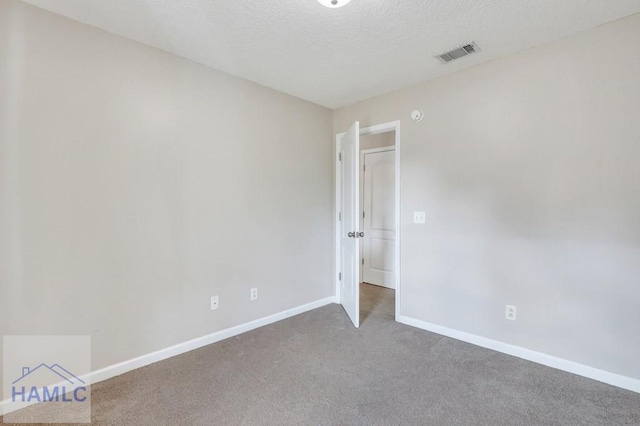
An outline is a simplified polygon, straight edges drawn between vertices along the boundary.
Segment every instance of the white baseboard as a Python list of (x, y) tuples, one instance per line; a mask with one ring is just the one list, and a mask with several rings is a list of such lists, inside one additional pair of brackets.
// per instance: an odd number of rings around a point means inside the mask
[(404, 316), (398, 316), (397, 321), (401, 323), (439, 334), (489, 349), (537, 363), (598, 381), (635, 392), (640, 393), (640, 380), (602, 370), (528, 349), (472, 334)]
[(219, 331), (197, 338), (132, 359), (97, 370), (88, 375), (87, 382), (92, 384), (106, 380), (144, 366), (175, 356), (203, 347), (273, 323), (320, 307), (333, 303), (335, 298), (332, 296), (289, 309), (269, 316), (246, 323)]
[[(79, 377), (87, 383), (94, 384), (112, 378), (131, 371), (196, 349), (200, 348), (279, 321), (335, 302), (335, 296), (325, 298), (296, 307), (259, 319), (222, 330), (178, 344), (97, 370)], [(10, 400), (2, 400), (0, 404), (0, 414), (6, 414), (11, 413)]]

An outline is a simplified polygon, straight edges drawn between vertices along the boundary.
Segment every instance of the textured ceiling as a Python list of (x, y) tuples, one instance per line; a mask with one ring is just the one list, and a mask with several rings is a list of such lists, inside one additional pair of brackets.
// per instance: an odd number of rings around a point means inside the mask
[[(640, 11), (640, 0), (353, 0), (343, 8), (327, 9), (314, 0), (26, 0), (30, 3), (54, 12), (304, 99), (332, 108), (342, 106), (427, 80), (575, 33)], [(433, 56), (471, 41), (476, 42), (482, 51), (445, 65)]]

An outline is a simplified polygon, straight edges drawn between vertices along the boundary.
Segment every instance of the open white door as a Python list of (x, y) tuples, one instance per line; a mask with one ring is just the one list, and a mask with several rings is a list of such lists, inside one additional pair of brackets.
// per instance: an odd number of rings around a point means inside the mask
[(342, 278), (341, 283), (341, 303), (356, 328), (359, 327), (359, 315), (360, 251), (359, 238), (360, 234), (359, 223), (359, 156), (360, 152), (359, 145), (359, 122), (355, 122), (343, 136), (341, 140), (341, 159), (340, 163), (341, 169), (341, 205), (340, 238), (340, 254)]

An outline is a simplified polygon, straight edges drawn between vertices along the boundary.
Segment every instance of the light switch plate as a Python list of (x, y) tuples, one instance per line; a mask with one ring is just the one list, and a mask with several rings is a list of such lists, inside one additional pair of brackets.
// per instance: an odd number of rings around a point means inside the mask
[(414, 212), (413, 223), (418, 224), (424, 224), (426, 221), (426, 217), (425, 212)]

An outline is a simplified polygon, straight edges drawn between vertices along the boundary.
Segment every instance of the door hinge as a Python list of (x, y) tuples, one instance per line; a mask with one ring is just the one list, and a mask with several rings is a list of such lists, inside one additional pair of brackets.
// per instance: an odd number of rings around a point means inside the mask
[(342, 161), (342, 154), (340, 151), (339, 156), (339, 161)]
[(339, 212), (339, 221), (343, 220), (342, 219), (342, 214), (343, 213)]
[(365, 218), (365, 213), (363, 210), (362, 217)]
[(363, 165), (363, 172), (366, 172), (366, 165), (367, 164)]
[(366, 259), (362, 258), (361, 264), (364, 265), (365, 261), (365, 260)]
[(339, 276), (339, 281), (343, 280), (342, 279), (342, 274), (340, 271)]

